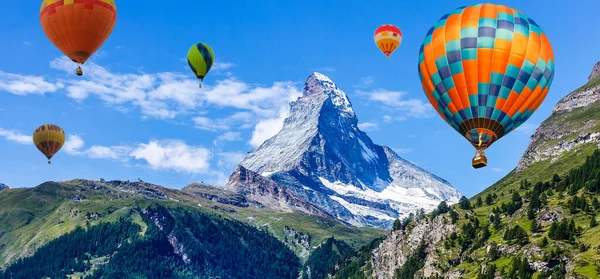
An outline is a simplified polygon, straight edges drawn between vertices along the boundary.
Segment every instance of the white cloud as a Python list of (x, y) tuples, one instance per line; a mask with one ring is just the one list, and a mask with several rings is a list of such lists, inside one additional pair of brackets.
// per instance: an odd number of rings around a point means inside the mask
[(16, 131), (4, 130), (6, 129), (0, 128), (0, 136), (3, 137), (8, 140), (11, 141), (21, 144), (31, 144), (33, 143), (32, 138), (32, 136), (28, 136)]
[(179, 172), (194, 173), (201, 173), (209, 171), (210, 166), (209, 161), (212, 156), (211, 152), (207, 149), (202, 147), (190, 146), (179, 140), (164, 140), (166, 141), (151, 140), (148, 144), (142, 143), (138, 144), (137, 148), (130, 153), (130, 156), (139, 160), (145, 160), (152, 169), (159, 170), (171, 170)]
[(110, 147), (94, 145), (87, 149), (83, 149), (85, 145), (84, 140), (80, 136), (74, 135), (69, 135), (63, 147), (65, 152), (71, 155), (85, 156), (90, 158), (99, 159), (106, 159), (121, 160), (126, 161), (128, 154), (132, 149), (132, 148), (125, 146), (110, 146)]
[[(130, 106), (139, 107), (143, 115), (163, 119), (172, 119), (179, 115), (192, 112), (203, 106), (227, 107), (251, 112), (260, 117), (272, 117), (277, 114), (279, 108), (283, 103), (287, 104), (288, 97), (298, 91), (292, 82), (274, 82), (270, 87), (250, 85), (231, 77), (217, 81), (213, 84), (204, 83), (203, 88), (198, 88), (198, 82), (187, 74), (167, 72), (126, 74), (114, 73), (90, 61), (84, 68), (84, 76), (64, 81), (68, 97), (81, 101), (93, 96), (115, 107), (120, 106)], [(72, 62), (65, 58), (57, 58), (50, 63), (51, 68), (61, 70), (72, 75), (74, 66)], [(233, 63), (217, 63), (216, 67), (224, 70), (233, 67)]]
[(357, 91), (358, 94), (362, 96), (366, 96), (369, 100), (379, 102), (390, 108), (402, 111), (407, 116), (417, 118), (426, 118), (431, 117), (435, 114), (433, 108), (430, 104), (417, 99), (404, 99), (407, 93), (402, 91), (390, 91), (383, 89), (379, 89), (369, 92)]
[(404, 154), (412, 152), (414, 150), (411, 148), (393, 148), (393, 152), (394, 151), (398, 154)]
[(534, 133), (537, 129), (539, 125), (540, 124), (536, 124), (524, 123), (514, 130), (517, 134), (521, 134), (530, 135)]
[(23, 44), (25, 46), (31, 46), (32, 44), (32, 43), (28, 41), (24, 41)]
[(260, 121), (256, 125), (249, 143), (255, 148), (260, 146), (263, 142), (277, 134), (282, 128), (284, 123), (285, 118), (287, 118), (289, 114), (289, 111), (282, 111), (278, 117), (274, 118), (264, 119)]
[(379, 127), (377, 123), (373, 122), (363, 122), (365, 123), (360, 123), (358, 124), (358, 128), (363, 131), (374, 131), (379, 129)]
[(491, 168), (492, 171), (497, 172), (504, 172), (504, 169), (500, 168)]
[(217, 137), (213, 142), (214, 145), (216, 146), (224, 142), (226, 142), (237, 141), (242, 140), (241, 135), (241, 133), (237, 132), (227, 132)]
[(7, 73), (0, 71), (0, 90), (5, 91), (12, 94), (19, 95), (38, 94), (42, 95), (42, 94), (54, 92), (64, 87), (63, 83), (53, 83), (49, 82), (43, 77), (36, 76), (22, 75)]
[(108, 159), (119, 160), (125, 162), (133, 159), (145, 161), (146, 165), (152, 169), (157, 170), (164, 170), (188, 173), (211, 173), (209, 160), (212, 158), (212, 154), (208, 149), (198, 146), (190, 146), (179, 140), (152, 140), (147, 143), (141, 143), (131, 146), (103, 146), (95, 145), (85, 149), (85, 141), (79, 136), (70, 134), (63, 148), (67, 154), (79, 156), (83, 156), (96, 159)]

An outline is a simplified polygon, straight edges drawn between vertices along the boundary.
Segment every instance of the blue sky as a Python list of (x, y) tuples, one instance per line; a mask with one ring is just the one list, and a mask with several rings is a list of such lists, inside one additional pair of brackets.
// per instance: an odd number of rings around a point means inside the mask
[[(478, 3), (474, 1), (380, 1), (376, 2), (331, 0), (281, 1), (174, 1), (150, 1), (117, 1), (118, 17), (114, 32), (84, 68), (85, 75), (81, 78), (74, 75), (75, 65), (69, 63), (45, 36), (39, 22), (39, 1), (9, 1), (3, 5), (0, 52), (0, 181), (14, 187), (30, 187), (49, 180), (59, 181), (77, 178), (137, 179), (179, 189), (193, 181), (223, 183), (244, 155), (276, 132), (287, 112), (287, 103), (298, 96), (304, 81), (313, 70), (326, 74), (350, 97), (362, 127), (376, 143), (393, 147), (403, 157), (449, 181), (468, 197), (476, 194), (502, 177), (515, 167), (537, 125), (550, 115), (553, 106), (565, 95), (585, 83), (594, 63), (600, 59), (597, 49), (600, 39), (594, 32), (600, 29), (600, 19), (595, 15), (600, 6), (595, 0), (578, 1), (576, 5), (562, 1), (497, 1), (520, 10), (540, 24), (553, 45), (556, 62), (555, 80), (544, 103), (522, 128), (506, 136), (488, 150), (489, 166), (475, 171), (469, 164), (475, 150), (426, 105), (427, 101), (420, 84), (417, 69), (418, 50), (427, 30), (444, 14), (459, 6)], [(59, 124), (69, 134), (69, 141), (50, 166), (29, 141), (35, 127), (45, 123)], [(190, 44), (206, 41), (214, 49), (217, 63), (205, 80), (205, 88), (200, 90), (184, 59)], [(386, 23), (398, 25), (405, 34), (402, 44), (388, 62), (374, 44), (372, 36), (376, 27)]]

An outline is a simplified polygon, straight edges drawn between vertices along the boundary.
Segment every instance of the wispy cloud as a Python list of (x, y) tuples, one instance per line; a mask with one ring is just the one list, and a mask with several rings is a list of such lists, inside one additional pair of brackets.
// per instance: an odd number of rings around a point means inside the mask
[(21, 133), (17, 131), (7, 130), (0, 128), (0, 136), (3, 137), (7, 140), (21, 144), (33, 144), (32, 137)]
[[(129, 104), (140, 108), (142, 115), (163, 119), (171, 119), (183, 114), (193, 111), (202, 106), (227, 107), (254, 112), (259, 117), (271, 117), (276, 114), (279, 107), (283, 102), (287, 102), (287, 96), (297, 91), (292, 82), (276, 82), (267, 87), (261, 86), (252, 86), (232, 77), (216, 81), (213, 85), (205, 83), (202, 89), (199, 89), (197, 81), (190, 78), (187, 74), (168, 72), (150, 74), (142, 73), (116, 74), (94, 63), (88, 63), (84, 70), (84, 79), (73, 79), (65, 80), (67, 96), (78, 101), (83, 101), (92, 95), (112, 105), (122, 105)], [(72, 62), (64, 58), (59, 58), (51, 61), (51, 67), (72, 74), (73, 68)], [(231, 64), (222, 64), (221, 68), (231, 67)]]
[(241, 152), (222, 152), (217, 154), (219, 158), (217, 164), (219, 167), (226, 168), (229, 170), (233, 171), (234, 168), (244, 159), (246, 154)]
[(364, 122), (358, 124), (358, 128), (363, 131), (375, 131), (379, 129), (379, 127), (377, 123), (373, 122)]
[(236, 66), (234, 63), (228, 62), (215, 62), (210, 70), (213, 71), (219, 72), (228, 70)]
[(383, 118), (384, 122), (389, 123), (391, 123), (399, 121), (403, 121), (407, 119), (406, 117), (402, 116), (396, 116), (384, 115)]
[(25, 46), (31, 46), (32, 44), (32, 43), (28, 41), (24, 41), (23, 44)]
[(491, 168), (492, 171), (502, 173), (500, 172), (504, 172), (504, 169), (500, 168)]
[(325, 66), (327, 67), (323, 67), (315, 69), (314, 71), (321, 72), (334, 72), (335, 70), (335, 68), (330, 66)]
[(434, 115), (433, 107), (429, 104), (419, 99), (410, 98), (406, 98), (407, 93), (402, 91), (391, 91), (383, 89), (379, 89), (368, 92), (362, 91), (357, 91), (358, 95), (366, 97), (368, 100), (378, 102), (391, 109), (402, 111), (404, 116), (418, 118), (428, 118)]
[(538, 128), (539, 124), (536, 124), (524, 123), (514, 130), (515, 133), (529, 135), (533, 134), (536, 130)]
[(358, 88), (364, 88), (368, 87), (373, 83), (375, 79), (373, 77), (367, 76), (369, 77), (363, 77), (360, 79), (358, 84), (353, 86), (353, 87)]
[(227, 132), (217, 137), (213, 142), (213, 143), (216, 147), (225, 142), (229, 142), (238, 141), (242, 140), (241, 135), (241, 133), (237, 132)]

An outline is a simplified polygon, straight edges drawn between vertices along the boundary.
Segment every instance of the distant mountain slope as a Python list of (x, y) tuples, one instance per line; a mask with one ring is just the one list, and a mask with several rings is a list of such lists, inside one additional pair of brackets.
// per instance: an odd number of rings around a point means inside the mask
[(119, 221), (110, 223), (100, 223), (90, 226), (85, 229), (80, 228), (59, 237), (36, 251), (32, 256), (19, 261), (0, 273), (0, 278), (5, 279), (34, 278), (65, 278), (71, 276), (90, 278), (254, 278), (297, 278), (300, 262), (297, 256), (282, 243), (266, 232), (240, 222), (216, 217), (217, 215), (207, 214), (193, 207), (174, 206), (160, 202), (152, 202), (150, 206), (143, 209), (133, 208), (124, 211)]
[[(457, 202), (461, 194), (446, 181), (418, 167), (401, 158), (389, 148), (377, 145), (362, 131), (358, 127), (358, 120), (346, 94), (341, 90), (327, 77), (319, 73), (313, 73), (307, 80), (303, 90), (303, 96), (291, 104), (289, 117), (285, 120), (283, 128), (275, 135), (249, 154), (240, 164), (247, 169), (260, 174), (292, 190), (306, 200), (339, 219), (354, 225), (389, 228), (395, 219), (416, 211), (420, 208), (431, 210), (441, 201), (445, 200), (451, 203)], [(234, 187), (228, 189), (235, 191)]]

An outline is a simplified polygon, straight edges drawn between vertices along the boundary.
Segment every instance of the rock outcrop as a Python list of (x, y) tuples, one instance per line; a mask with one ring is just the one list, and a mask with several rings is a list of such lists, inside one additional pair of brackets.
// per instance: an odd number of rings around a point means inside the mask
[(436, 248), (438, 243), (457, 230), (457, 226), (453, 224), (444, 216), (437, 216), (433, 221), (428, 218), (423, 218), (417, 221), (413, 228), (409, 228), (407, 233), (401, 230), (392, 231), (384, 241), (372, 253), (373, 273), (372, 277), (376, 279), (384, 279), (393, 278), (397, 268), (405, 264), (409, 256), (416, 251), (419, 245), (424, 245), (427, 255), (422, 272), (425, 277), (429, 277), (435, 274), (439, 274), (438, 268), (434, 266), (440, 257), (438, 253), (443, 251)]
[(530, 139), (530, 143), (519, 162), (515, 172), (521, 172), (536, 162), (548, 160), (555, 160), (560, 157), (563, 153), (571, 151), (586, 144), (600, 144), (600, 101), (600, 67), (600, 61), (594, 67), (587, 84), (563, 98), (554, 107), (551, 116), (540, 125)]
[(295, 210), (325, 217), (330, 217), (330, 215), (315, 206), (288, 188), (279, 184), (272, 180), (247, 169), (240, 165), (230, 177), (229, 182), (225, 185), (225, 189), (245, 196), (248, 200), (270, 208), (278, 209), (287, 212), (291, 212)]

